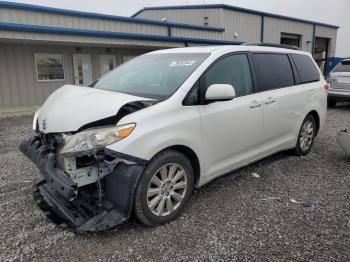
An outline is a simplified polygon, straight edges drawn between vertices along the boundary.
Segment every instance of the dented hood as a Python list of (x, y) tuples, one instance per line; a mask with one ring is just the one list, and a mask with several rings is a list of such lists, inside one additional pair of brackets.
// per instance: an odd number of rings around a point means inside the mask
[(39, 130), (45, 133), (70, 132), (76, 131), (81, 127), (89, 123), (111, 116), (116, 115), (120, 108), (124, 105), (130, 102), (139, 101), (152, 100), (146, 98), (129, 95), (121, 93), (107, 91), (86, 87), (70, 85), (66, 85), (53, 92), (39, 110), (38, 117)]

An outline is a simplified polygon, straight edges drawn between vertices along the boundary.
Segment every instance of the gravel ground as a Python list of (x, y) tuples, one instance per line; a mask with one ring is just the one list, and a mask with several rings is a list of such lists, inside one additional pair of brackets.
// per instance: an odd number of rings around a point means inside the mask
[[(0, 118), (0, 261), (26, 260), (47, 261), (95, 261), (118, 260), (126, 261), (193, 260), (215, 261), (219, 260), (258, 261), (350, 261), (350, 162), (335, 141), (335, 130), (342, 126), (350, 126), (350, 106), (345, 105), (328, 111), (328, 119), (324, 128), (318, 136), (311, 154), (305, 157), (296, 157), (284, 152), (217, 179), (196, 191), (180, 219), (160, 227), (146, 228), (131, 220), (111, 232), (75, 235), (68, 230), (49, 223), (42, 212), (37, 209), (31, 197), (31, 182), (38, 172), (34, 167), (17, 149), (20, 142), (31, 134), (31, 117)], [(257, 178), (251, 175), (255, 172), (261, 176)], [(290, 199), (294, 199), (297, 203), (293, 203)]]

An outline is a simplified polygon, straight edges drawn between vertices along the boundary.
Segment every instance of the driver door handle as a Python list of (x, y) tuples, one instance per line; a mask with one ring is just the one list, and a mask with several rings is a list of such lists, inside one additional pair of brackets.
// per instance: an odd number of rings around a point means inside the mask
[(262, 104), (257, 101), (253, 101), (250, 105), (251, 110), (252, 109), (257, 108), (259, 108)]
[(271, 97), (269, 97), (265, 102), (266, 106), (267, 105), (274, 103), (276, 100)]

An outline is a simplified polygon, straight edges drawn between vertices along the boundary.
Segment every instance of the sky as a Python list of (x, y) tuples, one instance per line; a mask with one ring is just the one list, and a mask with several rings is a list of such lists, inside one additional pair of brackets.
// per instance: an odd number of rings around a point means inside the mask
[(169, 5), (204, 4), (226, 4), (262, 11), (322, 22), (339, 26), (337, 38), (336, 56), (350, 57), (350, 0), (230, 0), (164, 0), (15, 0), (17, 1), (8, 0), (14, 2), (18, 2), (69, 9), (76, 10), (99, 13), (126, 16), (130, 16), (143, 7)]

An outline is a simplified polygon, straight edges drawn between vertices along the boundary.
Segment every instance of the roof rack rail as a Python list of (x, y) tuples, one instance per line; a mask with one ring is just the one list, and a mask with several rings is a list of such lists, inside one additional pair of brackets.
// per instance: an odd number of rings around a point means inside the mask
[(301, 50), (298, 47), (294, 46), (281, 44), (269, 43), (257, 43), (245, 42), (247, 43), (242, 43), (242, 45), (247, 46), (258, 46), (273, 47), (289, 49), (296, 50)]

